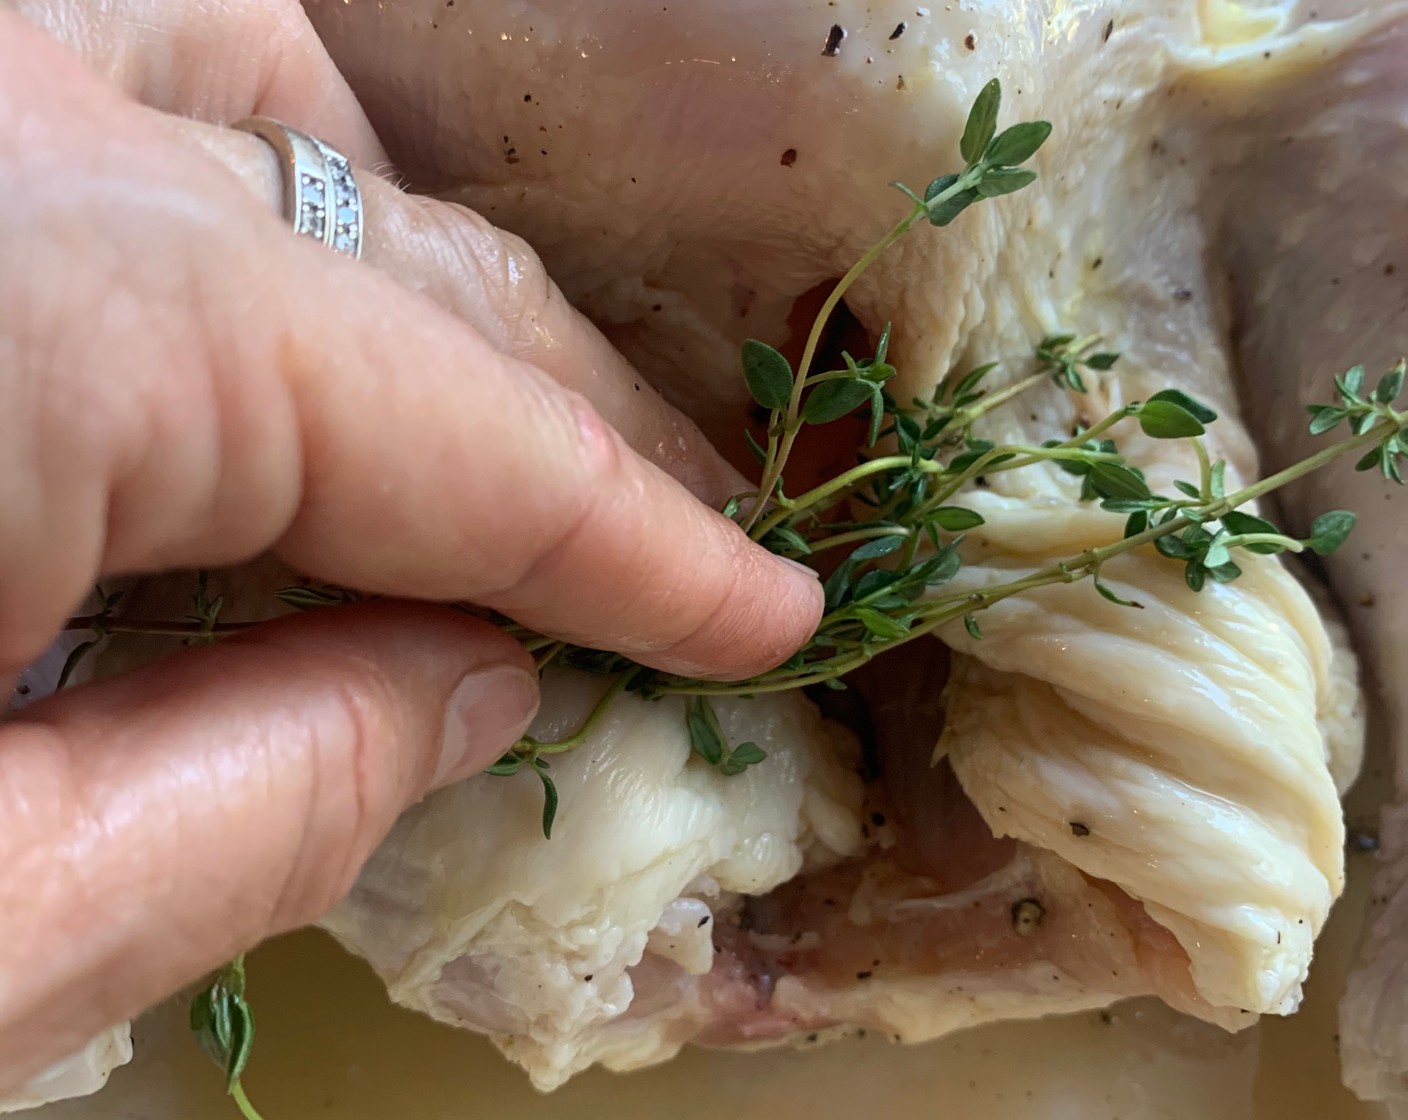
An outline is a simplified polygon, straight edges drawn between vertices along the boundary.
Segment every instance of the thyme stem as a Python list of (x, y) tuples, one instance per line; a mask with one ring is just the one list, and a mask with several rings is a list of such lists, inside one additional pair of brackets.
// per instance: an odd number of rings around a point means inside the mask
[[(1078, 581), (1096, 574), (1108, 560), (1227, 513), (1365, 447), (1376, 444), (1405, 429), (1406, 416), (1384, 409), (1395, 418), (1383, 421), (1357, 436), (1352, 436), (1239, 491), (1197, 507), (1197, 519), (1181, 513), (1166, 522), (1102, 547), (1093, 548), (1010, 582), (983, 589), (937, 597), (920, 609), (918, 622), (904, 636), (892, 638), (881, 647), (860, 650), (825, 663), (825, 668), (800, 671), (774, 670), (748, 682), (738, 683), (693, 681), (663, 684), (659, 692), (680, 695), (748, 695), (804, 688), (844, 676), (882, 653), (932, 633), (935, 629), (1011, 597), (1041, 587)], [(1246, 543), (1284, 543), (1284, 538), (1263, 534), (1247, 534)]]
[(970, 166), (948, 187), (926, 202), (920, 201), (850, 268), (827, 296), (810, 330), (793, 384), (787, 407), (781, 419), (781, 435), (775, 435), (780, 418), (775, 411), (769, 430), (770, 436), (758, 497), (742, 522), (742, 528), (755, 540), (761, 540), (769, 529), (757, 524), (773, 494), (803, 423), (800, 418), (801, 399), (814, 361), (827, 325), (848, 290), (888, 249), (931, 213), (961, 193), (970, 189), (983, 178), (982, 166)]
[(545, 742), (526, 736), (514, 747), (517, 752), (532, 756), (557, 754), (571, 751), (585, 742), (607, 711), (612, 701), (624, 691), (632, 674), (623, 673), (618, 675), (602, 694), (574, 733), (565, 739)]
[(229, 1094), (246, 1120), (264, 1120), (249, 1100), (240, 1082), (236, 1081), (230, 1088)]

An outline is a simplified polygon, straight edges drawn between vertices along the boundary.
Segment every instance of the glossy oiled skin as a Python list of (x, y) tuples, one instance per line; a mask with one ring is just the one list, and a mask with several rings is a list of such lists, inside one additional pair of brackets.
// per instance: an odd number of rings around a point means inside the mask
[[(416, 186), (458, 198), (529, 240), (551, 273), (650, 379), (720, 440), (734, 440), (745, 407), (735, 354), (745, 336), (784, 340), (792, 304), (813, 286), (844, 271), (904, 208), (888, 181), (923, 182), (954, 167), (964, 110), (986, 79), (1003, 79), (1006, 121), (1046, 116), (1057, 132), (1036, 161), (1040, 186), (967, 216), (943, 235), (924, 230), (884, 259), (852, 294), (849, 306), (872, 331), (892, 319), (905, 390), (924, 390), (949, 368), (998, 357), (1018, 366), (1035, 338), (1061, 328), (1098, 332), (1126, 358), (1099, 396), (1118, 402), (1173, 383), (1223, 410), (1218, 450), (1244, 478), (1257, 457), (1237, 418), (1237, 393), (1263, 459), (1273, 468), (1307, 453), (1303, 404), (1326, 398), (1329, 374), (1362, 359), (1378, 370), (1408, 345), (1408, 136), (1408, 4), (1364, 0), (1304, 5), (1181, 0), (1118, 3), (999, 0), (919, 6), (886, 0), (699, 0), (669, 3), (466, 0), (304, 0), (308, 12), (366, 106), (399, 168)], [(1382, 484), (1342, 468), (1285, 494), (1285, 511), (1298, 528), (1323, 508), (1350, 506), (1365, 516), (1353, 545), (1328, 568), (1372, 671), (1395, 695), (1408, 628), (1393, 578), (1404, 526)], [(1078, 405), (1051, 390), (996, 423), (1003, 434), (1043, 439), (1076, 420)], [(1039, 476), (1000, 485), (1000, 496), (1030, 501), (1057, 494), (1058, 483)], [(1130, 441), (1157, 481), (1187, 470), (1178, 459)], [(1394, 1063), (1397, 1021), (1390, 1012), (1377, 1061)], [(1365, 990), (1380, 992), (1383, 957), (1367, 966)], [(1404, 741), (1398, 702), (1387, 706), (1394, 742)], [(833, 23), (846, 31), (834, 56), (822, 52)]]

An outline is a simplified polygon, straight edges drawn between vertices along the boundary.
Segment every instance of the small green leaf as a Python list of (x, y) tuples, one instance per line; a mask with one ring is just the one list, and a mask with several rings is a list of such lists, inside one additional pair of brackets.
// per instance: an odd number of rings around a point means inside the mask
[(1149, 499), (1153, 496), (1143, 478), (1132, 468), (1118, 464), (1106, 462), (1097, 462), (1091, 465), (1089, 477), (1100, 496), (1106, 498)]
[(82, 643), (73, 649), (67, 657), (59, 675), (55, 688), (56, 691), (61, 690), (68, 685), (72, 676), (86, 655), (97, 646), (100, 639), (93, 639)]
[(855, 611), (856, 616), (870, 633), (878, 637), (891, 640), (906, 637), (909, 632), (908, 627), (887, 615), (868, 607), (858, 607)]
[(1365, 434), (1376, 422), (1376, 415), (1371, 410), (1351, 416), (1349, 421), (1351, 430), (1355, 435)]
[(1084, 360), (1084, 364), (1093, 369), (1104, 371), (1111, 369), (1116, 363), (1120, 357), (1119, 353), (1101, 352), (1092, 355)]
[(802, 409), (802, 418), (810, 424), (822, 424), (834, 421), (846, 415), (866, 401), (873, 398), (873, 385), (863, 380), (835, 380), (823, 382), (810, 390)]
[(545, 839), (551, 840), (552, 829), (559, 805), (559, 793), (553, 780), (545, 771), (547, 763), (540, 760), (535, 760), (534, 769), (542, 783), (544, 791), (544, 803), (541, 822), (543, 832)]
[(1190, 560), (1185, 569), (1185, 581), (1188, 587), (1195, 592), (1200, 592), (1205, 585), (1208, 573), (1206, 568), (1197, 560)]
[(906, 578), (906, 573), (889, 570), (875, 570), (866, 573), (856, 582), (853, 592), (853, 599), (857, 602), (866, 602), (874, 606), (873, 597), (900, 582)]
[(1182, 537), (1172, 533), (1163, 536), (1156, 538), (1154, 544), (1156, 550), (1166, 557), (1183, 560), (1188, 559), (1194, 554)]
[(985, 523), (984, 518), (975, 511), (955, 506), (943, 506), (934, 510), (931, 516), (932, 521), (944, 530), (952, 532), (962, 532), (979, 526)]
[(949, 224), (970, 205), (980, 197), (975, 189), (970, 188), (962, 191), (936, 206), (931, 206), (928, 211), (928, 219), (935, 227), (944, 227)]
[(1187, 412), (1204, 424), (1211, 424), (1218, 418), (1218, 414), (1205, 404), (1176, 389), (1165, 389), (1151, 396), (1148, 403), (1156, 402), (1173, 404)]
[(1381, 463), (1382, 472), (1386, 478), (1402, 486), (1403, 481), (1398, 462), (1398, 457), (1401, 453), (1392, 445), (1392, 441), (1386, 441), (1382, 448)]
[(745, 379), (750, 392), (756, 402), (765, 408), (781, 411), (788, 407), (793, 386), (793, 372), (786, 358), (774, 348), (758, 340), (748, 339), (742, 345), (742, 362)]
[(871, 416), (867, 439), (867, 446), (874, 447), (879, 438), (884, 417), (886, 413), (885, 398), (882, 389), (878, 385), (873, 387), (871, 399)]
[(851, 553), (850, 560), (860, 562), (879, 558), (894, 552), (905, 543), (906, 537), (901, 535), (886, 535), (862, 544)]
[(921, 578), (927, 587), (939, 586), (951, 582), (961, 569), (962, 561), (955, 547), (956, 539), (942, 552), (920, 566)]
[(1044, 143), (1052, 131), (1052, 125), (1045, 121), (1032, 121), (1013, 125), (995, 138), (988, 146), (983, 158), (988, 164), (1005, 166), (1021, 164), (1031, 157)]
[(1352, 531), (1356, 523), (1356, 517), (1354, 513), (1342, 509), (1325, 513), (1316, 518), (1312, 525), (1310, 538), (1304, 543), (1318, 555), (1328, 555), (1338, 549), (1344, 542)]
[(1228, 583), (1242, 576), (1242, 570), (1235, 562), (1229, 561), (1215, 567), (1207, 567), (1207, 575), (1217, 583)]
[(1175, 480), (1174, 485), (1181, 493), (1191, 498), (1201, 500), (1202, 496), (1197, 486), (1184, 480)]
[(851, 580), (856, 565), (854, 559), (848, 559), (841, 564), (823, 581), (824, 603), (825, 612), (829, 613), (839, 608), (849, 598), (851, 587)]
[(1213, 498), (1225, 498), (1225, 481), (1226, 461), (1218, 459), (1212, 466), (1210, 470), (1210, 491)]
[[(1280, 529), (1268, 520), (1238, 511), (1231, 511), (1221, 517), (1222, 524), (1232, 533), (1237, 535), (1262, 534), (1282, 535)], [(1247, 551), (1260, 554), (1274, 554), (1284, 551), (1284, 546), (1269, 543), (1242, 545)]]
[(1149, 527), (1149, 517), (1147, 511), (1140, 510), (1133, 513), (1127, 519), (1123, 535), (1125, 539), (1135, 536), (1146, 531)]
[(225, 1074), (227, 1092), (233, 1091), (247, 1065), (254, 1040), (254, 1017), (245, 997), (245, 977), (243, 959), (240, 955), (214, 975), (206, 988), (194, 998), (190, 1011), (189, 1024), (203, 1050)]
[(1075, 392), (1083, 394), (1087, 393), (1088, 389), (1073, 360), (1068, 358), (1057, 362), (1056, 367), (1053, 371), (1053, 378), (1058, 385), (1062, 385)]
[(963, 621), (965, 629), (970, 636), (976, 640), (980, 640), (983, 636), (974, 614), (970, 613), (965, 615)]
[(767, 459), (767, 452), (749, 431), (745, 430), (744, 435), (749, 451), (760, 464), (766, 463)]
[(812, 550), (806, 540), (792, 528), (785, 526), (781, 526), (772, 530), (762, 541), (763, 546), (775, 554), (790, 553), (801, 556), (810, 555)]
[(249, 1060), (254, 1039), (254, 1023), (252, 1013), (247, 1003), (243, 998), (239, 998), (232, 1009), (231, 1051), (226, 1073), (226, 1092), (232, 1092), (240, 1080)]
[(1160, 439), (1176, 439), (1201, 435), (1206, 431), (1205, 427), (1192, 413), (1172, 402), (1151, 400), (1142, 405), (1136, 415), (1141, 428), (1150, 437)]
[(990, 362), (979, 366), (965, 374), (952, 391), (955, 398), (963, 396), (974, 391), (982, 381), (1000, 363)]
[(1219, 532), (1208, 545), (1201, 559), (1203, 564), (1210, 569), (1215, 569), (1230, 562), (1231, 558), (1229, 549), (1226, 543), (1226, 532)]
[(686, 722), (694, 752), (711, 765), (717, 765), (726, 754), (726, 745), (711, 704), (707, 697), (700, 696), (693, 698), (686, 710)]
[(274, 597), (280, 602), (299, 609), (308, 609), (341, 604), (346, 601), (346, 596), (337, 589), (306, 586), (292, 586), (277, 590)]
[(1013, 193), (1026, 187), (1037, 180), (1037, 174), (1031, 170), (1007, 167), (997, 167), (988, 171), (974, 188), (981, 198), (991, 198)]
[(741, 508), (742, 498), (739, 496), (734, 496), (729, 498), (722, 508), (722, 515), (729, 519), (735, 519)]
[(1309, 426), (1309, 433), (1313, 435), (1321, 435), (1335, 428), (1349, 415), (1346, 409), (1323, 405), (1309, 406), (1312, 417)]
[(1122, 606), (1138, 609), (1143, 609), (1143, 605), (1136, 601), (1123, 598), (1106, 585), (1100, 578), (1097, 573), (1093, 577), (1094, 586), (1101, 596), (1109, 601)]
[(888, 348), (891, 336), (892, 324), (887, 321), (879, 337), (876, 348), (876, 352), (874, 360), (874, 365), (880, 365), (884, 363), (888, 352)]
[(1156, 499), (1136, 499), (1110, 498), (1101, 501), (1101, 508), (1107, 512), (1128, 514), (1151, 509), (1156, 503)]
[(733, 776), (742, 772), (751, 766), (756, 765), (766, 759), (766, 754), (757, 744), (750, 741), (739, 744), (718, 767), (720, 773), (726, 776)]
[(924, 193), (923, 201), (926, 205), (933, 202), (936, 197), (957, 183), (959, 176), (955, 174), (948, 174), (935, 179), (929, 184)]
[(1343, 374), (1335, 379), (1337, 387), (1344, 393), (1352, 397), (1357, 396), (1362, 390), (1365, 377), (1365, 367), (1361, 364), (1352, 367)]
[[(221, 1068), (225, 1068), (227, 1049), (221, 1039), (221, 1024), (217, 1023), (211, 986), (194, 996), (189, 1015), (189, 1026), (202, 1050)], [(228, 1027), (222, 1032), (228, 1040)]]
[(977, 163), (992, 141), (996, 131), (996, 125), (1001, 103), (1001, 89), (999, 80), (994, 78), (986, 84), (975, 99), (968, 116), (960, 143), (960, 155), (969, 164)]
[(1375, 400), (1382, 404), (1390, 404), (1397, 398), (1401, 391), (1404, 383), (1405, 373), (1404, 365), (1400, 363), (1386, 373), (1379, 383), (1374, 394)]
[(510, 776), (517, 773), (524, 761), (523, 757), (515, 752), (509, 752), (492, 765), (485, 769), (485, 773), (492, 776)]

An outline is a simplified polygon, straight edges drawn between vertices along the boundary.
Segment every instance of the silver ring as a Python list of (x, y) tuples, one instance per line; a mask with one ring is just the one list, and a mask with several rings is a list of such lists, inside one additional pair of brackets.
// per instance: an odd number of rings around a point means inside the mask
[(349, 162), (340, 152), (320, 140), (315, 139), (328, 167), (332, 190), (332, 219), (329, 245), (336, 251), (357, 260), (361, 257), (363, 237), (363, 207), (361, 194)]
[(283, 212), (297, 234), (317, 240), (326, 247), (355, 259), (361, 256), (364, 221), (362, 199), (349, 162), (340, 152), (321, 141), (270, 117), (251, 117), (236, 123), (231, 127), (260, 137), (274, 149), (279, 158), (282, 180)]

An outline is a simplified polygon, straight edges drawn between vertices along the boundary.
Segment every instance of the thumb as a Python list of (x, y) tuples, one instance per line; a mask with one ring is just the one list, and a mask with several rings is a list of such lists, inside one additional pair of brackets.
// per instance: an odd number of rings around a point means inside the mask
[(531, 661), (516, 643), (486, 623), (437, 607), (379, 604), (316, 612), (281, 620), (208, 648), (184, 652), (120, 678), (66, 692), (28, 708), (0, 728), (0, 897), (6, 940), (4, 982), (0, 984), (0, 1094), (113, 1022), (128, 1018), (266, 936), (313, 921), (338, 901), (400, 812), (434, 786), (477, 772), (506, 752), (532, 719), (539, 698)]

